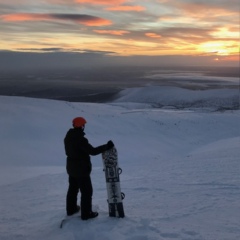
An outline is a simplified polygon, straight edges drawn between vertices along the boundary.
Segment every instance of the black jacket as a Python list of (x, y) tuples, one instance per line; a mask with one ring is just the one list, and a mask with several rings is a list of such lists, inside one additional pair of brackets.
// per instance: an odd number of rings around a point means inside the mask
[(107, 144), (96, 147), (96, 148), (92, 146), (84, 136), (85, 135), (84, 131), (80, 128), (71, 128), (67, 133), (64, 139), (65, 151), (65, 152), (67, 156), (67, 166), (66, 166), (68, 174), (73, 177), (78, 177), (89, 176), (91, 172), (92, 168), (92, 165), (90, 159), (90, 155), (97, 155), (103, 152), (107, 149)]

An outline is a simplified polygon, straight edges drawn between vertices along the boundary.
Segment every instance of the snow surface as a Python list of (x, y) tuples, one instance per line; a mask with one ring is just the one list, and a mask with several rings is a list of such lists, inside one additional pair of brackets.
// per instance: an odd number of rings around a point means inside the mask
[[(240, 127), (240, 110), (216, 112), (187, 109), (178, 110), (152, 108), (149, 104), (118, 101), (111, 104), (73, 103), (50, 100), (0, 96), (0, 142), (1, 150), (0, 167), (0, 240), (7, 240), (117, 240), (240, 240), (240, 234)], [(121, 177), (121, 187), (126, 196), (124, 203), (126, 217), (122, 219), (108, 217), (108, 212), (106, 199), (107, 195), (101, 156), (92, 157), (93, 168), (92, 179), (94, 190), (93, 203), (95, 209), (99, 211), (99, 218), (87, 221), (82, 221), (76, 217), (65, 223), (63, 229), (58, 228), (65, 215), (65, 200), (68, 183), (65, 171), (65, 157), (63, 145), (63, 139), (67, 131), (71, 126), (71, 119), (77, 116), (84, 116), (87, 120), (86, 135), (92, 145), (97, 146), (112, 139), (118, 149), (120, 166), (123, 170)], [(129, 100), (133, 96), (139, 100), (147, 96), (133, 90), (124, 98)], [(190, 93), (185, 90), (184, 97)]]
[(149, 85), (149, 86), (126, 89), (120, 92), (119, 97), (115, 102), (128, 102), (147, 103), (153, 106), (162, 107), (170, 107), (180, 109), (186, 108), (191, 109), (201, 108), (206, 110), (209, 109), (212, 111), (213, 109), (218, 110), (230, 109), (239, 107), (239, 90), (237, 87), (233, 88), (212, 89), (204, 90), (199, 89), (191, 90), (177, 87), (163, 86), (155, 86)]

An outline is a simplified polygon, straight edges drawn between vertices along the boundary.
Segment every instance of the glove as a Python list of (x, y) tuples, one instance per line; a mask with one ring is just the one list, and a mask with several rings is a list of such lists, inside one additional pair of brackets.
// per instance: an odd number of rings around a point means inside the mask
[(114, 144), (111, 140), (107, 142), (107, 150), (108, 150), (114, 147)]

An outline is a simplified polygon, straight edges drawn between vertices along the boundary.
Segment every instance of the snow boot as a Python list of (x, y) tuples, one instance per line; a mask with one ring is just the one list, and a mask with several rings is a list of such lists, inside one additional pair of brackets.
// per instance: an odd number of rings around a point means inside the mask
[(90, 212), (89, 214), (85, 216), (86, 215), (82, 215), (81, 218), (83, 220), (87, 220), (92, 218), (96, 218), (98, 216), (98, 212)]

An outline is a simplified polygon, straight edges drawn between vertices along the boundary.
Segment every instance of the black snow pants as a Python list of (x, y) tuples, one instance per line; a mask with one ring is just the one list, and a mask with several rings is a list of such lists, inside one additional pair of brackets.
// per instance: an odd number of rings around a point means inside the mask
[(69, 176), (69, 186), (66, 199), (66, 206), (67, 214), (72, 214), (70, 213), (76, 212), (75, 211), (77, 207), (77, 198), (79, 190), (80, 190), (81, 194), (81, 205), (80, 203), (81, 209), (81, 217), (88, 216), (92, 210), (92, 199), (93, 191), (92, 184), (90, 176), (79, 177), (77, 178)]

